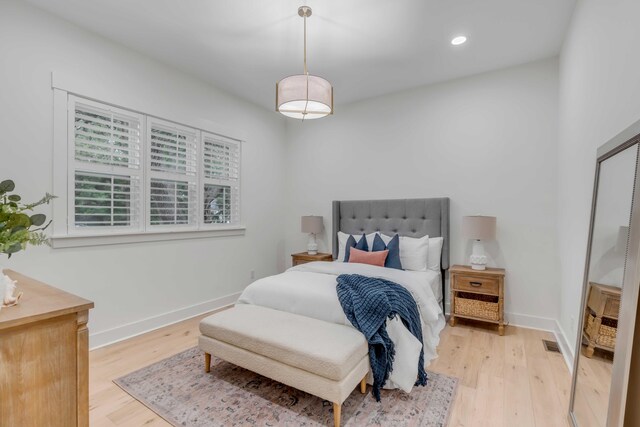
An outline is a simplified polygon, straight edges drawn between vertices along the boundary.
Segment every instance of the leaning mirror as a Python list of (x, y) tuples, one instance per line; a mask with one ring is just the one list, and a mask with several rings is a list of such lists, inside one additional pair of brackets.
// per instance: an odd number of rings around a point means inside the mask
[(639, 227), (633, 223), (639, 220), (636, 194), (639, 188), (637, 184), (638, 142), (637, 129), (631, 128), (599, 149), (596, 171), (580, 318), (580, 325), (575, 353), (570, 418), (575, 427), (605, 427), (622, 425), (631, 345), (633, 336), (638, 289), (637, 274), (635, 270)]

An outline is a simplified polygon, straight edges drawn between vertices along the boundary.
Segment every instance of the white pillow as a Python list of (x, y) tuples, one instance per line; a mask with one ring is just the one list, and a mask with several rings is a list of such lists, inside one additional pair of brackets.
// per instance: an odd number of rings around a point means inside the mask
[[(337, 261), (343, 262), (346, 254), (346, 243), (350, 235), (340, 231), (337, 233), (338, 237), (338, 254)], [(361, 239), (363, 234), (353, 234), (354, 238), (357, 244)], [(373, 240), (375, 233), (371, 233), (371, 242)], [(367, 243), (369, 242), (367, 235)]]
[[(381, 234), (377, 232), (376, 232), (365, 235), (368, 247), (368, 251), (370, 252), (372, 251), (374, 239), (376, 234)], [(389, 242), (384, 242), (387, 243)]]
[(427, 262), (428, 269), (439, 272), (441, 271), (441, 253), (443, 245), (443, 237), (436, 237), (434, 238), (429, 238), (428, 259), (428, 264)]
[(420, 238), (415, 238), (404, 236), (400, 236), (400, 258), (403, 269), (415, 271), (427, 271), (427, 263), (429, 251), (429, 236), (425, 236)]

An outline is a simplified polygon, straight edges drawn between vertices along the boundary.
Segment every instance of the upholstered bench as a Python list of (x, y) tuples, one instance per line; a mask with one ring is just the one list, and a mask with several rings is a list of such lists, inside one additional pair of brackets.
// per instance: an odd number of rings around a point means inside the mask
[(205, 371), (210, 372), (211, 355), (298, 389), (332, 402), (334, 411), (334, 425), (340, 427), (341, 405), (360, 382), (362, 394), (366, 391), (366, 376), (369, 370), (368, 345), (362, 334), (353, 328), (259, 306), (244, 304), (239, 304), (232, 308), (216, 313), (202, 320), (200, 326), (199, 346), (205, 353)]

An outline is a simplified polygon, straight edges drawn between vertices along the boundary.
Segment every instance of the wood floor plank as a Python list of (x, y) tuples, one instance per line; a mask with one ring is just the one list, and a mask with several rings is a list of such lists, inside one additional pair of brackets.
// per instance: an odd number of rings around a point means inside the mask
[(467, 427), (474, 426), (474, 416), (476, 405), (476, 397), (477, 393), (475, 389), (459, 383), (455, 401), (452, 410), (449, 427)]
[(504, 399), (503, 414), (503, 422), (505, 426), (531, 427), (535, 427), (534, 414), (531, 395), (531, 391), (527, 367), (513, 364), (505, 368), (504, 387), (501, 391)]
[(528, 361), (528, 371), (535, 422), (536, 426), (543, 427), (566, 427), (566, 421), (563, 416), (557, 416), (565, 411), (565, 407), (561, 401), (557, 391), (557, 386), (547, 358), (536, 357)]
[[(454, 327), (447, 326), (442, 333), (438, 352), (440, 357), (433, 362), (428, 370), (458, 377), (460, 380), (450, 419), (450, 427), (512, 427), (568, 426), (566, 416), (569, 398), (570, 377), (561, 355), (546, 353), (540, 341), (550, 333), (508, 326), (504, 337), (500, 337), (494, 327), (465, 322)], [(202, 316), (179, 323), (90, 352), (90, 421), (92, 426), (104, 427), (139, 426), (169, 426), (164, 420), (112, 383), (114, 379), (197, 345), (198, 325)]]

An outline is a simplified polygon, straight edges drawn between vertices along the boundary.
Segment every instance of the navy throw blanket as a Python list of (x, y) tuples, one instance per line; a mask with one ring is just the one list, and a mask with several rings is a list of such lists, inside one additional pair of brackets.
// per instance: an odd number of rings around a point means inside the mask
[[(368, 342), (370, 363), (373, 375), (373, 396), (380, 402), (380, 389), (386, 383), (392, 370), (395, 353), (394, 345), (386, 332), (386, 318), (393, 319), (397, 314), (404, 324), (419, 341), (423, 342), (420, 317), (417, 305), (410, 292), (400, 285), (384, 279), (368, 277), (356, 274), (345, 274), (337, 276), (337, 294), (345, 315), (354, 327), (363, 333)], [(425, 386), (427, 382), (427, 375), (424, 369), (424, 353), (421, 349), (418, 365), (418, 377), (415, 385)]]

